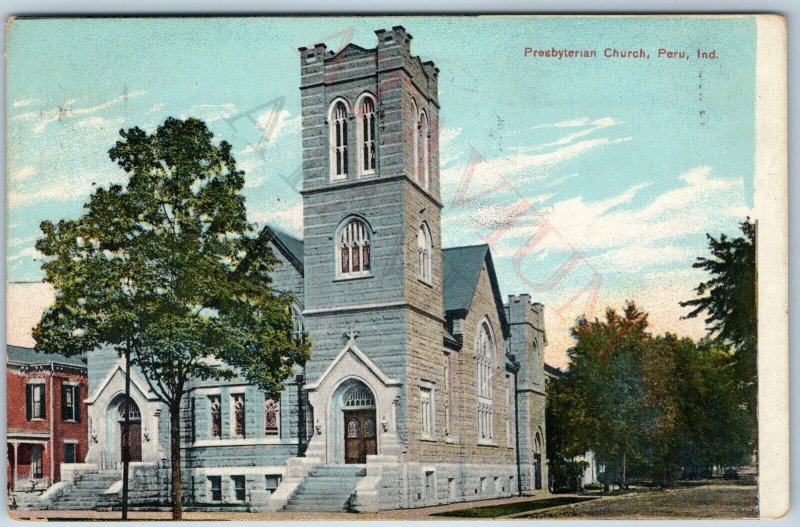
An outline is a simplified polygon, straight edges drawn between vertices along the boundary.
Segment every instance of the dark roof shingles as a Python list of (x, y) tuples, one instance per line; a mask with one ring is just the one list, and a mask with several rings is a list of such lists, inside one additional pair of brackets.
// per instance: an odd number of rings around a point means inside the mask
[(87, 367), (87, 362), (86, 355), (81, 355), (69, 357), (56, 353), (45, 353), (39, 349), (11, 345), (7, 345), (7, 362), (12, 362), (26, 364), (36, 364), (55, 363), (80, 367)]

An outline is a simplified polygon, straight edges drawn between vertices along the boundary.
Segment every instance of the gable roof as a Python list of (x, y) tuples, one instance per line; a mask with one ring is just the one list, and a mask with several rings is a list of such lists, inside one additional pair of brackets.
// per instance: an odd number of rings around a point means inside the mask
[(483, 265), (485, 264), (489, 277), (495, 303), (504, 336), (508, 337), (508, 326), (503, 302), (494, 268), (490, 250), (487, 244), (480, 245), (444, 248), (442, 254), (443, 293), (445, 310), (449, 316), (463, 316), (468, 312), (471, 305)]
[(264, 227), (261, 233), (262, 238), (272, 241), (285, 258), (295, 267), (302, 276), (304, 272), (304, 241), (297, 238), (274, 227), (268, 225)]
[(87, 368), (87, 360), (86, 355), (80, 355), (69, 357), (56, 353), (45, 353), (39, 349), (11, 345), (7, 345), (7, 362), (11, 362), (19, 364), (45, 364), (54, 363), (79, 367), (82, 368)]

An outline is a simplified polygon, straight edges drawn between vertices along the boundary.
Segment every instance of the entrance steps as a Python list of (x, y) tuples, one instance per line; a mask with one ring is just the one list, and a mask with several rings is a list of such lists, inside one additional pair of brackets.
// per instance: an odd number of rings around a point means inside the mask
[(323, 465), (315, 468), (308, 474), (294, 494), (284, 506), (284, 510), (291, 511), (318, 512), (341, 512), (350, 510), (350, 499), (360, 479), (366, 475), (366, 469), (364, 465)]
[(71, 486), (65, 488), (54, 498), (47, 508), (62, 510), (83, 510), (108, 509), (120, 506), (121, 502), (119, 493), (105, 493), (113, 484), (121, 481), (121, 472), (115, 471), (102, 471), (98, 472), (87, 472), (76, 475)]

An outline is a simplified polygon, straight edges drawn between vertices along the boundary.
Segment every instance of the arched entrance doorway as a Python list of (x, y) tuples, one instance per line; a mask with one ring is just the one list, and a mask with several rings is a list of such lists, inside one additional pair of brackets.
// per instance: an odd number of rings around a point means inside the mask
[[(142, 458), (141, 431), (141, 414), (138, 405), (132, 400), (122, 398), (117, 409), (119, 425), (120, 449), (121, 456), (120, 461), (123, 462), (127, 459), (130, 462), (140, 462)], [(126, 414), (129, 414), (129, 428), (126, 434), (125, 425)]]
[(344, 460), (346, 464), (366, 463), (366, 456), (377, 454), (377, 440), (375, 400), (374, 395), (368, 387), (360, 382), (356, 382), (344, 393), (342, 410), (344, 419)]

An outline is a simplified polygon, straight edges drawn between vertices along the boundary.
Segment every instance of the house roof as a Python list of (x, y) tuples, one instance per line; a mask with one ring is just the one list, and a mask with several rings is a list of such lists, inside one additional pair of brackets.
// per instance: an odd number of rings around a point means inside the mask
[(485, 264), (488, 272), (493, 294), (504, 336), (508, 336), (508, 326), (504, 307), (488, 244), (479, 245), (445, 248), (442, 252), (442, 264), (444, 307), (446, 312), (455, 316), (463, 316), (469, 311), (483, 265)]
[(271, 240), (287, 260), (303, 275), (304, 271), (304, 241), (297, 238), (274, 227), (269, 226), (265, 226), (262, 231), (261, 235)]
[(87, 360), (86, 355), (81, 355), (69, 357), (56, 353), (46, 353), (38, 349), (11, 345), (7, 345), (7, 362), (12, 362), (22, 364), (42, 364), (55, 363), (85, 368), (87, 365)]

